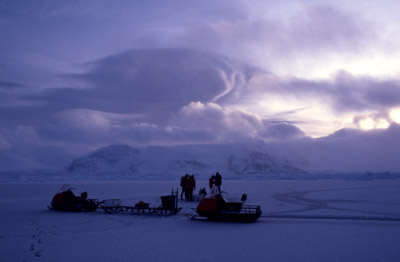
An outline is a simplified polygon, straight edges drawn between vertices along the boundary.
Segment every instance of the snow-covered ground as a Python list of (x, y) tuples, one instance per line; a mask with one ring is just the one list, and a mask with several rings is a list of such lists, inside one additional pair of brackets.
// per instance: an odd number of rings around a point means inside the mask
[[(248, 261), (363, 261), (400, 261), (400, 182), (396, 179), (363, 181), (329, 180), (223, 181), (223, 190), (227, 192), (226, 198), (237, 201), (243, 192), (248, 194), (248, 204), (260, 204), (264, 215), (255, 223), (227, 223), (189, 220), (184, 214), (197, 204), (183, 201), (178, 202), (184, 209), (177, 215), (168, 217), (107, 214), (101, 211), (90, 213), (74, 213), (51, 211), (46, 208), (48, 203), (64, 182), (4, 182), (0, 184), (0, 247), (1, 261), (97, 261)], [(168, 194), (179, 185), (179, 181), (142, 181), (116, 182), (104, 181), (102, 182), (70, 182), (76, 189), (76, 194), (86, 190), (91, 198), (107, 199), (120, 197), (125, 205), (132, 205), (141, 199), (155, 206), (160, 204), (159, 196)], [(397, 221), (350, 219), (333, 219), (345, 216), (363, 218), (399, 218)], [(279, 217), (287, 215), (298, 216), (307, 215), (311, 218), (267, 218), (272, 215)], [(198, 181), (198, 187), (207, 187), (207, 181)], [(326, 216), (317, 220), (311, 216)]]

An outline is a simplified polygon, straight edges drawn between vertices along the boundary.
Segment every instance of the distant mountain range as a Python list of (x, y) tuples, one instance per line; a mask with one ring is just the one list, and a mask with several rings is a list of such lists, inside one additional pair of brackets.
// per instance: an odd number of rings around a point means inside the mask
[(307, 138), (275, 143), (269, 143), (254, 140), (244, 143), (168, 146), (153, 146), (137, 148), (126, 145), (113, 145), (104, 147), (78, 157), (66, 153), (58, 147), (44, 146), (35, 150), (28, 150), (16, 147), (0, 151), (0, 172), (5, 174), (31, 171), (46, 172), (51, 171), (58, 173), (63, 166), (66, 173), (77, 178), (94, 177), (104, 174), (110, 179), (119, 178), (146, 179), (175, 178), (186, 173), (192, 173), (205, 178), (218, 171), (226, 176), (238, 177), (263, 177), (275, 175), (310, 174), (337, 174), (372, 173), (377, 174), (400, 173), (399, 157), (400, 153), (400, 125), (392, 124), (389, 129), (365, 132), (350, 130), (341, 130), (327, 137), (315, 139)]
[(222, 145), (191, 145), (167, 147), (148, 147), (139, 149), (125, 145), (112, 145), (104, 147), (75, 159), (69, 164), (65, 168), (68, 173), (78, 175), (97, 175), (115, 173), (119, 175), (145, 177), (147, 178), (152, 176), (169, 178), (183, 175), (186, 173), (194, 174), (199, 178), (206, 178), (218, 171), (224, 175), (235, 177), (236, 176), (257, 176), (287, 174), (303, 174), (307, 172), (289, 161), (289, 160), (268, 154), (263, 145), (251, 144), (226, 144)]

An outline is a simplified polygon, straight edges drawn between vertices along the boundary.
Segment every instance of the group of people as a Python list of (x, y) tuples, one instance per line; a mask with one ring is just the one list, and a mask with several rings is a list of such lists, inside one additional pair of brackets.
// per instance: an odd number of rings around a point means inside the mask
[(188, 201), (193, 201), (193, 192), (196, 188), (196, 183), (193, 173), (192, 175), (186, 174), (183, 176), (181, 178), (180, 186), (182, 187), (181, 196), (181, 200), (183, 199), (183, 195), (185, 195), (185, 199)]
[[(180, 186), (182, 187), (181, 196), (181, 200), (183, 200), (183, 195), (187, 201), (193, 201), (193, 193), (196, 188), (196, 181), (193, 174), (192, 175), (186, 174), (185, 175), (181, 177)], [(219, 194), (221, 193), (222, 177), (219, 173), (220, 172), (216, 172), (215, 176), (214, 173), (209, 179), (209, 187), (212, 195), (213, 194)], [(201, 188), (199, 192), (199, 195), (205, 196), (206, 192), (205, 188)]]

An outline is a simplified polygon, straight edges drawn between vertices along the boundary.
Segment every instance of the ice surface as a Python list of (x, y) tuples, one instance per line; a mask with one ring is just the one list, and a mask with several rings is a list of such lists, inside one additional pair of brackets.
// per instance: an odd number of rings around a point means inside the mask
[[(267, 218), (271, 215), (308, 215), (376, 217), (400, 217), (400, 179), (361, 181), (329, 180), (223, 181), (223, 190), (227, 192), (226, 197), (231, 200), (239, 200), (242, 193), (248, 193), (248, 204), (260, 204), (264, 215), (255, 223), (248, 224), (199, 221), (192, 221), (185, 216), (196, 203), (180, 201), (183, 210), (177, 215), (168, 217), (107, 214), (101, 211), (90, 213), (75, 213), (51, 211), (46, 206), (61, 186), (62, 182), (9, 182), (0, 184), (1, 231), (0, 236), (1, 261), (140, 261), (324, 261), (399, 261), (400, 239), (400, 221), (379, 221), (359, 220)], [(108, 199), (117, 198), (122, 199), (122, 204), (131, 205), (141, 200), (156, 205), (160, 204), (160, 196), (170, 193), (172, 188), (176, 188), (180, 184), (177, 180), (173, 181), (75, 182), (70, 182), (77, 193), (87, 191), (90, 198)], [(207, 187), (207, 181), (198, 181), (198, 187)]]

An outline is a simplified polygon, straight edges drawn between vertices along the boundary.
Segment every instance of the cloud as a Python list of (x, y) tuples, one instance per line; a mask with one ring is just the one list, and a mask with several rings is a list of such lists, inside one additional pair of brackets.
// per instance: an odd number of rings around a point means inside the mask
[(287, 93), (293, 93), (298, 96), (310, 96), (325, 100), (330, 103), (336, 112), (358, 111), (369, 110), (378, 110), (398, 106), (400, 103), (400, 83), (396, 80), (381, 80), (370, 77), (356, 77), (346, 72), (338, 72), (333, 82), (329, 81), (313, 81), (295, 80), (288, 83), (285, 88)]
[(146, 114), (151, 121), (161, 122), (168, 118), (168, 114), (178, 111), (183, 106), (193, 101), (199, 101), (206, 102), (216, 100), (231, 90), (238, 83), (235, 76), (237, 72), (234, 67), (221, 58), (203, 53), (181, 49), (169, 49), (149, 50), (133, 50), (125, 52), (96, 61), (93, 65), (93, 70), (89, 73), (76, 76), (95, 88), (78, 91), (84, 94), (89, 94), (90, 100), (84, 98), (88, 95), (78, 98), (85, 101), (96, 110), (101, 110), (118, 112)]
[[(105, 19), (111, 17), (122, 19), (127, 19), (132, 16), (138, 21), (142, 23), (148, 20), (154, 20), (167, 22), (170, 21), (181, 21), (187, 19), (192, 20), (202, 18), (212, 19), (215, 17), (236, 17), (241, 16), (245, 8), (241, 1), (232, 2), (228, 0), (215, 1), (205, 0), (201, 2), (189, 2), (182, 0), (177, 0), (173, 2), (168, 2), (157, 0), (152, 0), (144, 2), (139, 0), (122, 0), (117, 3), (113, 3), (106, 0), (99, 0), (93, 3), (82, 0), (70, 1), (59, 1), (56, 6), (51, 1), (45, 0), (41, 0), (42, 5), (35, 7), (37, 15), (52, 17), (87, 17), (101, 19)], [(188, 12), (193, 16), (187, 17)], [(172, 13), (175, 15), (166, 16)]]
[(69, 125), (84, 129), (90, 128), (94, 130), (98, 128), (106, 128), (112, 125), (125, 125), (130, 123), (134, 123), (144, 117), (142, 115), (134, 114), (118, 114), (106, 112), (90, 110), (86, 109), (72, 109), (57, 113), (56, 115), (59, 120), (64, 123), (68, 123)]
[(262, 130), (258, 131), (258, 136), (266, 141), (280, 141), (284, 140), (297, 139), (305, 137), (306, 135), (300, 128), (295, 125), (289, 123), (285, 121), (263, 121), (264, 123), (264, 127)]
[(0, 81), (0, 89), (13, 88), (17, 88), (22, 87), (24, 86), (20, 84), (15, 82), (6, 82)]
[(332, 80), (310, 80), (294, 78), (288, 80), (277, 77), (267, 73), (259, 73), (254, 75), (249, 81), (248, 88), (242, 90), (240, 96), (247, 97), (248, 101), (263, 95), (268, 96), (281, 96), (282, 98), (300, 100), (306, 101), (311, 99), (325, 105), (329, 105), (332, 110), (338, 114), (352, 112), (360, 112), (372, 110), (375, 111), (380, 111), (395, 107), (400, 105), (400, 82), (396, 79), (391, 79), (383, 80), (368, 76), (356, 76), (344, 71), (338, 71)]
[[(9, 81), (4, 77), (0, 89), (1, 95), (1, 106), (6, 109), (1, 111), (2, 118), (10, 123), (22, 124), (26, 121), (45, 121), (52, 118), (52, 114), (61, 111), (72, 109), (83, 109), (124, 114), (141, 114), (147, 118), (145, 122), (167, 125), (169, 118), (182, 107), (193, 101), (199, 101), (206, 102), (219, 100), (238, 86), (244, 84), (244, 77), (236, 67), (226, 59), (210, 54), (183, 49), (148, 49), (144, 50), (132, 50), (105, 57), (85, 65), (87, 72), (61, 75), (56, 77), (63, 80), (63, 86), (54, 86), (47, 88), (35, 86), (35, 80), (27, 85), (23, 84), (31, 78), (22, 78), (23, 82)], [(30, 108), (22, 114), (23, 108)]]
[[(395, 78), (383, 79), (370, 76), (359, 76), (343, 71), (339, 71), (330, 79), (311, 80), (298, 78), (283, 78), (268, 72), (264, 72), (260, 70), (254, 70), (253, 74), (249, 74), (247, 85), (239, 87), (223, 100), (223, 105), (227, 107), (237, 107), (256, 114), (263, 119), (274, 119), (278, 118), (284, 121), (297, 121), (296, 126), (300, 128), (308, 135), (315, 137), (325, 136), (339, 129), (346, 127), (361, 127), (360, 121), (374, 121), (369, 125), (375, 128), (387, 128), (394, 120), (390, 115), (392, 111), (400, 106), (400, 82)], [(365, 122), (362, 126), (366, 128)]]
[(54, 115), (56, 120), (49, 124), (41, 126), (35, 129), (36, 133), (41, 139), (49, 141), (53, 143), (63, 143), (67, 145), (69, 143), (76, 144), (80, 144), (87, 148), (93, 148), (110, 144), (136, 143), (138, 144), (151, 142), (151, 137), (160, 132), (161, 128), (154, 124), (143, 122), (144, 116), (136, 114), (121, 114), (85, 109), (71, 109), (59, 112)]
[(362, 45), (367, 36), (371, 34), (371, 26), (368, 34), (363, 27), (368, 23), (359, 18), (355, 19), (354, 14), (345, 11), (339, 8), (327, 5), (313, 5), (305, 8), (294, 17), (290, 21), (289, 31), (291, 39), (287, 42), (292, 45), (290, 49), (295, 51), (297, 45), (301, 50), (305, 50), (308, 52), (313, 52), (321, 50), (338, 51), (354, 51), (362, 47)]
[(309, 136), (325, 136), (343, 127), (376, 128), (389, 125), (399, 117), (392, 117), (393, 109), (400, 107), (400, 86), (396, 78), (378, 78), (374, 76), (389, 72), (392, 76), (398, 73), (397, 59), (398, 33), (397, 16), (398, 6), (395, 1), (380, 3), (317, 1), (302, 3), (298, 1), (232, 1), (228, 0), (191, 2), (180, 0), (169, 2), (156, 0), (111, 2), (107, 0), (100, 0), (95, 3), (81, 0), (52, 2), (48, 0), (18, 2), (10, 1), (1, 2), (0, 21), (2, 60), (0, 66), (0, 146), (6, 148), (16, 145), (22, 146), (64, 148), (68, 152), (85, 150), (111, 143), (124, 143), (137, 145), (226, 142), (260, 138), (265, 141), (304, 140)]
[(41, 137), (40, 128), (27, 125), (19, 125), (21, 126), (14, 127), (0, 128), (0, 170), (19, 170), (54, 169), (58, 169), (73, 157), (77, 153), (85, 153), (90, 148), (79, 145), (68, 145), (65, 140), (55, 141), (47, 137)]
[(121, 114), (85, 109), (70, 109), (55, 114), (56, 121), (49, 124), (37, 127), (32, 129), (35, 135), (37, 142), (42, 141), (43, 144), (57, 145), (62, 144), (65, 146), (67, 151), (77, 146), (75, 152), (89, 151), (110, 144), (126, 144), (138, 146), (159, 145), (171, 145), (191, 143), (208, 143), (215, 140), (215, 135), (212, 131), (207, 131), (195, 128), (189, 128), (185, 124), (172, 126), (170, 125), (164, 127), (153, 123), (146, 122), (146, 118), (142, 115), (132, 114)]
[(256, 115), (242, 110), (237, 110), (225, 109), (217, 104), (211, 102), (204, 104), (200, 102), (191, 102), (190, 104), (182, 108), (172, 122), (172, 125), (176, 125), (187, 130), (202, 130), (207, 133), (209, 133), (211, 137), (215, 137), (213, 142), (224, 142), (256, 138), (257, 131), (263, 128), (262, 120)]
[[(79, 87), (43, 89), (39, 92), (23, 92), (29, 88), (19, 84), (7, 82), (3, 85), (13, 106), (1, 111), (3, 121), (9, 125), (14, 123), (15, 126), (30, 125), (41, 139), (59, 143), (69, 141), (74, 144), (81, 143), (87, 147), (111, 143), (146, 144), (203, 143), (263, 138), (266, 142), (302, 138), (311, 131), (307, 126), (312, 121), (322, 121), (321, 117), (326, 117), (326, 112), (321, 112), (321, 105), (338, 115), (350, 112), (355, 116), (353, 123), (357, 124), (367, 117), (371, 117), (371, 111), (387, 112), (391, 106), (397, 105), (398, 86), (396, 81), (390, 80), (383, 81), (369, 77), (357, 77), (345, 72), (339, 72), (333, 80), (282, 79), (275, 75), (255, 68), (239, 65), (219, 56), (185, 49), (168, 49), (148, 50), (133, 50), (106, 57), (88, 64), (90, 70), (85, 73), (64, 76), (80, 83)], [(305, 116), (310, 118), (293, 123), (293, 116)], [(282, 118), (279, 122), (262, 119), (271, 117)], [(259, 102), (265, 103), (268, 107), (260, 107)], [(320, 113), (311, 113), (316, 110)]]
[[(353, 55), (364, 50), (367, 43), (374, 39), (374, 30), (371, 24), (352, 13), (330, 5), (303, 5), (296, 11), (291, 13), (290, 17), (285, 16), (281, 18), (273, 17), (246, 17), (245, 19), (227, 20), (222, 19), (218, 21), (206, 22), (187, 27), (182, 41), (189, 47), (205, 50), (212, 50), (247, 61), (251, 61), (273, 71), (284, 66), (291, 68), (304, 65), (308, 61), (313, 60), (317, 62), (322, 54), (327, 59), (339, 54)], [(297, 64), (301, 60), (302, 65)]]
[[(0, 90), (4, 94), (1, 113), (2, 126), (8, 131), (2, 138), (2, 145), (19, 144), (18, 136), (24, 136), (24, 144), (34, 146), (40, 144), (50, 146), (58, 145), (65, 147), (66, 152), (73, 150), (80, 152), (112, 143), (122, 143), (140, 145), (162, 144), (205, 143), (215, 140), (214, 133), (187, 127), (183, 120), (180, 125), (171, 125), (171, 119), (176, 119), (184, 107), (195, 101), (206, 104), (212, 101), (218, 101), (244, 83), (242, 72), (226, 59), (214, 55), (183, 49), (148, 50), (133, 50), (106, 57), (86, 65), (90, 70), (84, 73), (63, 75), (66, 80), (71, 79), (70, 83), (79, 83), (79, 86), (37, 89), (14, 82), (3, 81)], [(235, 124), (233, 120), (246, 122), (251, 120), (243, 120), (246, 115), (239, 112), (232, 112), (230, 118), (216, 119), (226, 121), (224, 127), (232, 128)], [(11, 131), (28, 125), (32, 133), (28, 136)]]
[[(122, 114), (86, 109), (69, 109), (54, 114), (55, 121), (37, 127), (29, 126), (30, 136), (24, 135), (26, 144), (37, 144), (53, 146), (63, 145), (68, 152), (74, 151), (79, 152), (91, 150), (110, 144), (128, 144), (137, 146), (158, 145), (170, 145), (194, 143), (210, 143), (248, 141), (255, 139), (262, 139), (269, 141), (298, 138), (304, 135), (300, 129), (288, 123), (271, 123), (263, 121), (256, 115), (242, 110), (226, 109), (213, 102), (204, 103), (198, 102), (191, 102), (175, 113), (168, 125), (162, 126), (155, 123), (146, 122), (147, 118), (139, 114)], [(10, 131), (7, 137), (16, 141), (21, 132), (14, 132), (13, 136)]]

